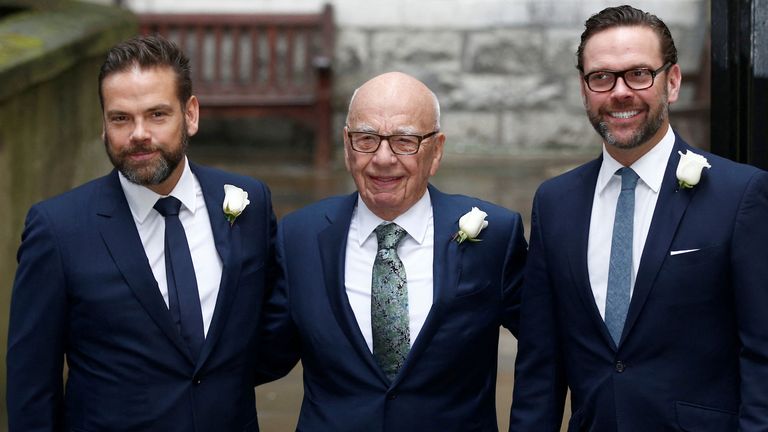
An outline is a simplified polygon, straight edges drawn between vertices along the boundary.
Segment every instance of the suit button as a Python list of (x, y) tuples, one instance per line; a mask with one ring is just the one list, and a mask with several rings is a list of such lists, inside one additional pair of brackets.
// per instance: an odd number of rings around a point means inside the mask
[(615, 365), (615, 369), (618, 373), (622, 373), (625, 370), (626, 366), (622, 361), (617, 361)]
[(201, 383), (201, 379), (198, 377), (194, 377), (193, 379), (193, 383), (196, 385), (200, 385)]
[(392, 393), (387, 396), (387, 398), (390, 400), (395, 400), (397, 398), (397, 394), (396, 393)]

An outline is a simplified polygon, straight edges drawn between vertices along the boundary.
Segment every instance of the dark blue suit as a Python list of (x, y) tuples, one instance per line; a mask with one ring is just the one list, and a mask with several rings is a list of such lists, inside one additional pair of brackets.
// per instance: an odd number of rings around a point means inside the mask
[[(571, 391), (572, 414), (568, 430), (603, 432), (700, 431), (723, 432), (768, 430), (768, 173), (693, 149), (677, 137), (666, 170), (638, 271), (635, 286), (619, 347), (614, 343), (598, 311), (590, 285), (587, 264), (587, 246), (592, 202), (601, 158), (542, 184), (534, 201), (530, 252), (523, 295), (511, 431), (559, 431), (567, 385)], [(692, 189), (679, 189), (675, 173), (681, 151), (687, 150), (706, 155), (712, 167), (704, 170), (700, 183)], [(671, 255), (671, 251), (699, 250)]]
[[(284, 217), (278, 230), (277, 255), (285, 276), (280, 282), (265, 314), (269, 338), (264, 366), (273, 372), (273, 379), (286, 373), (301, 356), (304, 372), (304, 396), (297, 430), (314, 432), (496, 431), (495, 392), (499, 330), (501, 325), (517, 333), (519, 290), (526, 249), (520, 215), (498, 206), (469, 197), (444, 194), (430, 186), (434, 220), (433, 305), (400, 373), (390, 385), (368, 348), (356, 320), (345, 291), (344, 268), (347, 235), (358, 194), (327, 199)], [(475, 206), (486, 212), (489, 225), (480, 235), (481, 242), (456, 243), (451, 237), (458, 231), (458, 219)]]
[[(116, 171), (59, 196), (31, 207), (18, 255), (19, 263), (12, 298), (8, 353), (8, 408), (11, 431), (232, 431), (258, 431), (255, 408), (253, 363), (258, 342), (257, 326), (269, 274), (275, 227), (268, 188), (253, 179), (191, 164), (203, 191), (217, 250), (223, 262), (222, 279), (211, 325), (199, 359), (192, 358), (169, 314), (151, 270)], [(247, 190), (251, 203), (231, 227), (222, 210), (225, 182)], [(68, 368), (66, 387), (62, 387), (62, 368), (65, 355)]]

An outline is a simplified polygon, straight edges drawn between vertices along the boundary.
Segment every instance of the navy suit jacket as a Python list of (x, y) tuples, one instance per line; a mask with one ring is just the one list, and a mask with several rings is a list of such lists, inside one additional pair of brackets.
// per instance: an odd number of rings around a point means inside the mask
[[(636, 278), (635, 286), (619, 347), (613, 342), (595, 303), (588, 276), (587, 247), (592, 202), (601, 158), (542, 184), (533, 205), (531, 244), (524, 285), (511, 426), (512, 431), (559, 431), (566, 389), (571, 389), (572, 416), (567, 430), (603, 432), (695, 431), (728, 432), (768, 431), (768, 173), (691, 148), (677, 136), (666, 170)], [(676, 175), (679, 150), (704, 154), (711, 165), (693, 189), (678, 189)], [(687, 253), (670, 253), (696, 249)]]
[[(284, 274), (265, 313), (269, 342), (263, 345), (268, 351), (262, 361), (264, 368), (272, 372), (271, 380), (287, 373), (300, 357), (304, 371), (304, 397), (297, 429), (302, 431), (365, 432), (390, 431), (496, 431), (495, 392), (499, 330), (502, 325), (517, 334), (519, 290), (526, 251), (522, 222), (518, 214), (484, 201), (459, 195), (447, 195), (430, 186), (434, 222), (433, 303), (423, 328), (416, 339), (401, 371), (393, 382), (389, 383), (366, 344), (346, 295), (344, 279), (345, 251), (348, 231), (358, 194), (327, 199), (284, 217), (278, 231), (277, 256)], [(458, 243), (451, 238), (458, 231), (458, 219), (475, 206), (486, 212), (489, 225), (479, 236), (483, 241)]]
[[(192, 358), (171, 318), (150, 267), (116, 171), (59, 196), (33, 206), (28, 215), (18, 255), (19, 262), (12, 298), (7, 361), (8, 373), (8, 412), (11, 431), (232, 431), (258, 431), (255, 406), (253, 365), (259, 336), (257, 328), (271, 265), (275, 225), (268, 188), (255, 180), (192, 164), (191, 168), (202, 188), (218, 253), (223, 263), (223, 272), (213, 318), (199, 359)], [(247, 190), (251, 203), (230, 227), (222, 210), (225, 182)], [(65, 355), (68, 368), (65, 389), (62, 384), (62, 371)]]

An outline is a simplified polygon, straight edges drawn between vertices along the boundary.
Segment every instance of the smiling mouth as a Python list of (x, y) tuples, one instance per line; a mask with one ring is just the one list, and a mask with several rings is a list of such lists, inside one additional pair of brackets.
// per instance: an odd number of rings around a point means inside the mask
[(621, 119), (627, 119), (639, 114), (640, 110), (632, 110), (634, 111), (630, 111), (610, 112), (609, 114), (611, 117)]
[(376, 184), (384, 186), (393, 184), (399, 181), (402, 177), (398, 176), (390, 177), (374, 176), (370, 176), (371, 180)]
[(144, 151), (139, 151), (128, 153), (128, 158), (135, 161), (141, 161), (152, 158), (157, 152), (156, 150), (146, 150)]

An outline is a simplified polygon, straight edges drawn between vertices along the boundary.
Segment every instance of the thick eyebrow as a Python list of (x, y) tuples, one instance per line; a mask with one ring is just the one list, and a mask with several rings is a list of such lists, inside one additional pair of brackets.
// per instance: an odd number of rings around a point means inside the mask
[(159, 104), (151, 107), (146, 110), (145, 111), (145, 112), (166, 111), (173, 110), (173, 106), (169, 104)]
[[(148, 113), (160, 111), (173, 111), (173, 106), (169, 104), (162, 104), (158, 104), (148, 108), (143, 112)], [(106, 116), (123, 115), (131, 115), (127, 112), (122, 110), (110, 110), (106, 112)]]
[[(397, 128), (389, 133), (389, 135), (418, 135), (417, 131), (418, 130), (410, 126), (403, 126)], [(360, 124), (353, 132), (362, 132), (375, 134), (379, 134), (378, 130), (372, 126), (368, 124)]]
[(110, 110), (106, 112), (106, 116), (109, 117), (115, 116), (118, 115), (127, 115), (129, 114), (121, 110)]
[(640, 69), (644, 69), (655, 70), (656, 68), (650, 65), (646, 64), (641, 64), (637, 65), (634, 65), (628, 68), (621, 70), (610, 68), (595, 68), (589, 72), (585, 72), (584, 75), (587, 75), (591, 73), (598, 72), (621, 72), (635, 70)]

